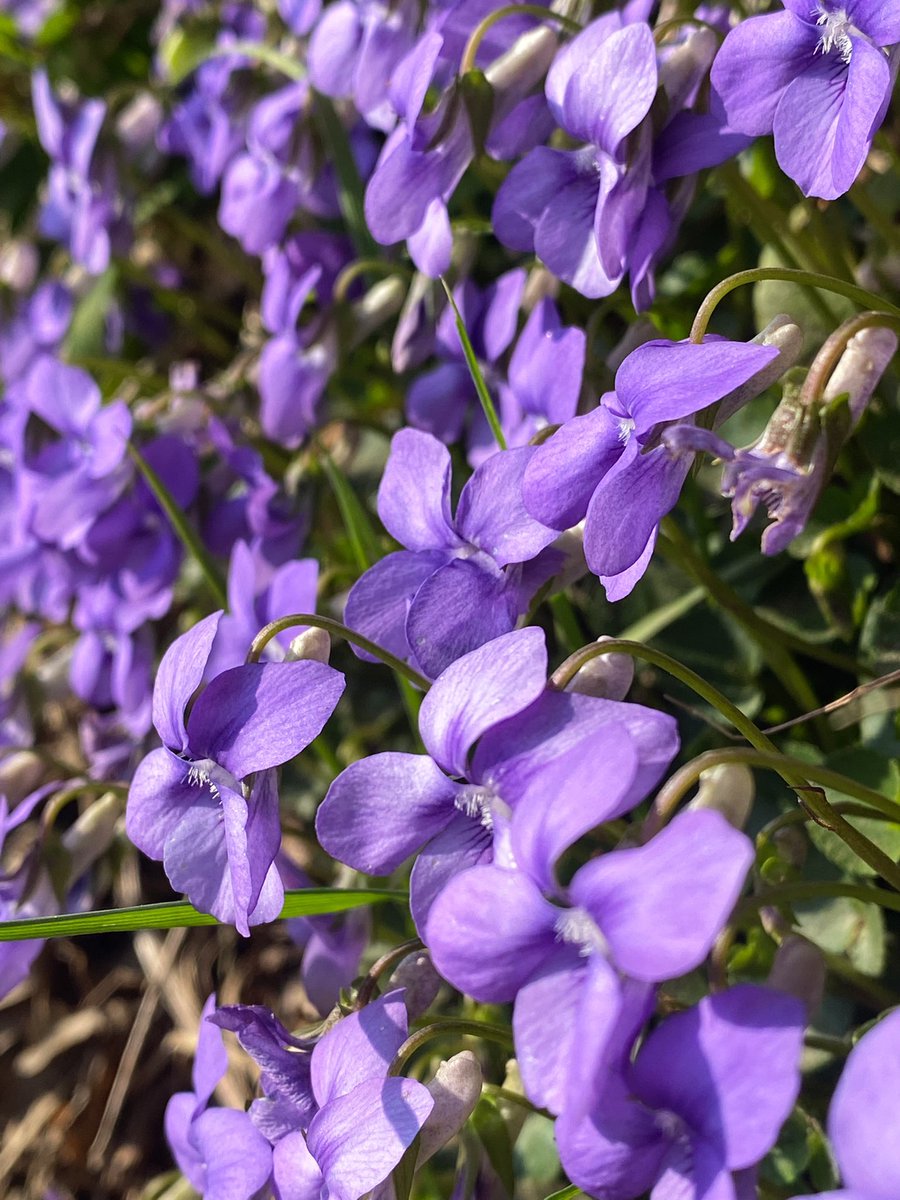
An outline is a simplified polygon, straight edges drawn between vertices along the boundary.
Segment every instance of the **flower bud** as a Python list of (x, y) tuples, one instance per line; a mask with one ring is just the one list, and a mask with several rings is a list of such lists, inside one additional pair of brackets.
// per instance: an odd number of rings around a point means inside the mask
[(716, 411), (715, 425), (719, 426), (750, 400), (761, 394), (797, 362), (802, 352), (804, 337), (802, 330), (787, 314), (778, 314), (751, 340), (752, 344), (777, 347), (779, 355), (743, 384), (722, 399)]
[(772, 838), (779, 859), (790, 867), (801, 869), (805, 863), (808, 851), (808, 841), (805, 833), (799, 828), (795, 826), (785, 826), (775, 831)]
[(40, 758), (31, 751), (19, 751), (8, 756), (0, 762), (0, 794), (5, 796), (12, 808), (22, 799), (37, 788), (43, 776), (44, 766)]
[(718, 811), (735, 829), (743, 829), (749, 817), (755, 795), (755, 787), (753, 773), (746, 765), (737, 763), (721, 763), (701, 773), (698, 792), (687, 807), (694, 810), (711, 809)]
[(430, 955), (427, 950), (420, 950), (407, 955), (398, 965), (390, 977), (386, 990), (390, 991), (396, 988), (406, 988), (405, 1002), (411, 1021), (425, 1013), (434, 1001), (443, 982), (433, 966)]
[(79, 817), (72, 827), (63, 834), (62, 843), (71, 857), (70, 868), (70, 883), (77, 879), (98, 859), (105, 853), (114, 838), (117, 824), (124, 811), (124, 801), (113, 793), (107, 792), (90, 805)]
[(451, 1139), (457, 1134), (473, 1111), (481, 1094), (482, 1074), (479, 1062), (472, 1051), (466, 1050), (453, 1056), (450, 1060), (442, 1062), (433, 1079), (426, 1085), (434, 1100), (434, 1106), (420, 1133), (417, 1166), (421, 1166)]
[(329, 663), (331, 648), (331, 638), (327, 631), (316, 627), (311, 627), (304, 630), (293, 638), (285, 655), (285, 662), (305, 660), (317, 661), (325, 664)]
[(847, 393), (853, 426), (857, 423), (874, 390), (897, 348), (897, 336), (892, 330), (881, 327), (868, 327), (861, 330), (850, 339), (823, 392), (823, 399), (827, 401), (835, 399), (842, 394)]
[(0, 250), (0, 283), (7, 286), (16, 292), (26, 292), (33, 286), (39, 269), (39, 256), (33, 244), (21, 239), (10, 239)]
[(819, 1008), (823, 999), (826, 977), (825, 962), (819, 949), (805, 938), (790, 933), (781, 943), (778, 949), (767, 981), (769, 985), (796, 997), (804, 1004), (810, 1018)]
[[(617, 653), (596, 656), (580, 668), (566, 690), (590, 696), (618, 701), (625, 698), (633, 682), (635, 668), (634, 659), (629, 655)], [(602, 636), (596, 639), (597, 645), (614, 639), (607, 636)]]

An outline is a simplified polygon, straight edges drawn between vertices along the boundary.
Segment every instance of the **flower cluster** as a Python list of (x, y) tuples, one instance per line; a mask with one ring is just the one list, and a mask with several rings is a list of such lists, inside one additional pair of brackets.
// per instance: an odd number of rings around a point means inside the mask
[[(202, 1009), (190, 1088), (172, 1095), (159, 1122), (181, 1175), (205, 1200), (407, 1200), (418, 1173), (424, 1194), (490, 1200), (575, 1188), (602, 1200), (742, 1200), (791, 1195), (896, 1200), (900, 1035), (893, 994), (883, 950), (897, 934), (897, 731), (874, 692), (896, 664), (897, 471), (888, 379), (900, 335), (894, 184), (899, 140), (888, 110), (900, 57), (900, 3), (779, 0), (747, 17), (719, 3), (502, 4), (497, 0), (161, 0), (157, 7), (18, 0), (0, 4), (0, 44), (11, 82), (0, 130), (0, 997), (12, 1006), (59, 913), (83, 930), (132, 889), (185, 898), (164, 919), (224, 924), (219, 960), (198, 954), (192, 977)], [(276, 1013), (256, 1001), (261, 945), (297, 972)], [(142, 928), (158, 911), (130, 899), (124, 927)], [(548, 1166), (529, 1163), (526, 1129), (538, 1129)], [(782, 780), (756, 794), (751, 769)]]

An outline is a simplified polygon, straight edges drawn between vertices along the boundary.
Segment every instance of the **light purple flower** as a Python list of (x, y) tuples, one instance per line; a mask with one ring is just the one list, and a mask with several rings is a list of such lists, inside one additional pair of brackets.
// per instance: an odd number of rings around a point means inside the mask
[(886, 50), (900, 41), (900, 6), (893, 0), (784, 0), (784, 11), (753, 17), (740, 23), (728, 35), (714, 63), (711, 76), (732, 128), (753, 136), (773, 133), (778, 162), (805, 194), (833, 200), (846, 192), (856, 179), (886, 113), (898, 63)]
[[(516, 827), (520, 812), (514, 805), (511, 821), (511, 841), (516, 868), (485, 864), (464, 872), (448, 883), (431, 908), (424, 936), (439, 971), (461, 991), (487, 1003), (515, 1000), (513, 1026), (520, 1069), (531, 1099), (555, 1112), (586, 1108), (592, 1080), (624, 1001), (619, 975), (648, 985), (681, 975), (703, 962), (734, 905), (754, 856), (751, 842), (715, 812), (683, 812), (645, 846), (609, 852), (579, 868), (565, 892), (566, 908), (547, 898), (553, 862), (589, 826), (583, 815), (592, 808), (591, 825), (606, 819), (594, 798), (602, 765), (589, 746), (578, 752), (588, 761), (551, 770), (553, 786), (542, 787), (542, 806), (571, 811), (570, 819), (557, 815), (563, 837), (523, 838)], [(538, 859), (535, 876), (520, 868)], [(557, 1014), (552, 1029), (547, 1028), (546, 1013)], [(622, 808), (610, 805), (610, 815)]]
[[(173, 888), (186, 893), (193, 903), (249, 935), (249, 924), (272, 920), (282, 910), (283, 886), (274, 862), (281, 840), (274, 768), (294, 757), (318, 735), (343, 692), (344, 677), (324, 664), (312, 661), (248, 664), (225, 671), (214, 678), (184, 714), (203, 676), (221, 613), (212, 614), (174, 642), (161, 660), (153, 695), (153, 721), (164, 745), (144, 758), (130, 787), (125, 826), (131, 840), (148, 856), (162, 861)], [(244, 796), (240, 780), (255, 774), (251, 797)]]
[(662, 425), (700, 411), (748, 381), (779, 355), (775, 347), (715, 340), (697, 344), (654, 340), (639, 347), (624, 360), (616, 375), (614, 392), (603, 395), (599, 408), (571, 420), (536, 450), (523, 475), (523, 498), (528, 512), (559, 530), (585, 520), (584, 547), (589, 568), (599, 576), (611, 600), (627, 595), (646, 570), (655, 542), (659, 520), (674, 507), (693, 459), (692, 452), (669, 447), (658, 439)]
[(426, 433), (406, 428), (395, 435), (378, 494), (378, 511), (383, 525), (407, 549), (388, 555), (369, 569), (352, 588), (345, 607), (345, 623), (401, 656), (416, 662), (428, 676), (435, 677), (459, 656), (512, 629), (539, 586), (554, 574), (562, 559), (552, 551), (544, 552), (557, 535), (526, 513), (521, 500), (521, 480), (534, 448), (524, 447), (496, 453), (480, 465), (462, 489), (454, 516), (450, 510), (451, 459), (445, 446)]
[(209, 1107), (215, 1087), (225, 1073), (228, 1063), (221, 1033), (208, 1019), (215, 1011), (215, 995), (211, 995), (203, 1007), (192, 1074), (193, 1091), (173, 1094), (167, 1106), (164, 1121), (166, 1137), (179, 1168), (192, 1186), (207, 1200), (251, 1200), (268, 1181), (272, 1171), (271, 1146), (243, 1111)]
[[(381, 753), (354, 763), (336, 778), (317, 814), (317, 833), (322, 846), (338, 860), (370, 874), (389, 874), (419, 850), (411, 879), (411, 909), (420, 931), (436, 895), (457, 872), (500, 855), (556, 858), (553, 849), (571, 843), (590, 828), (633, 807), (656, 782), (678, 747), (674, 722), (664, 714), (640, 706), (556, 691), (547, 687), (547, 655), (542, 631), (529, 627), (498, 638), (459, 659), (440, 676), (424, 699), (420, 713), (420, 733), (428, 754)], [(599, 763), (609, 784), (595, 791), (577, 814), (551, 802), (558, 794), (559, 778), (544, 788), (542, 771), (558, 757), (590, 745), (592, 768)], [(522, 841), (509, 842), (510, 817), (519, 819)]]
[(589, 1115), (562, 1113), (555, 1129), (562, 1162), (570, 1180), (588, 1193), (609, 1200), (636, 1200), (652, 1189), (653, 1200), (680, 1200), (688, 1196), (704, 1200), (734, 1200), (736, 1193), (731, 1173), (754, 1166), (773, 1146), (799, 1092), (799, 1063), (805, 1020), (803, 1004), (785, 994), (753, 985), (742, 985), (704, 999), (693, 1008), (669, 1017), (646, 1037), (632, 1062), (624, 1061), (620, 1075), (610, 1071)]
[[(821, 1200), (892, 1200), (900, 1191), (900, 1147), (892, 1133), (896, 1128), (900, 1090), (900, 1012), (894, 1010), (863, 1035), (849, 1055), (834, 1094), (828, 1114), (828, 1130), (845, 1188), (820, 1194)], [(813, 1200), (809, 1196), (797, 1200)]]

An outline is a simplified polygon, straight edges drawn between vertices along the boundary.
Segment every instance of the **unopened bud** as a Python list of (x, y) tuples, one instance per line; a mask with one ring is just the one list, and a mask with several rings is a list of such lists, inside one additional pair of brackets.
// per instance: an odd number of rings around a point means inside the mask
[(36, 248), (29, 242), (19, 239), (10, 239), (0, 250), (0, 282), (16, 292), (26, 292), (32, 287), (36, 279), (40, 263)]
[(69, 882), (74, 882), (97, 860), (105, 854), (115, 836), (117, 824), (124, 811), (124, 801), (113, 793), (107, 792), (89, 806), (62, 836), (62, 842), (70, 857), (71, 876)]
[(0, 794), (5, 796), (12, 808), (22, 799), (37, 788), (43, 776), (44, 765), (39, 757), (30, 751), (19, 751), (8, 756), (0, 762)]
[[(635, 668), (634, 659), (629, 655), (619, 653), (612, 653), (597, 656), (588, 661), (577, 673), (565, 690), (591, 696), (619, 701), (625, 698), (633, 682)], [(607, 636), (601, 636), (595, 640), (600, 644), (613, 640)]]
[(753, 772), (745, 764), (721, 763), (701, 773), (697, 794), (687, 807), (691, 809), (712, 809), (719, 812), (737, 830), (743, 829), (749, 817), (755, 796), (755, 786)]
[(826, 977), (826, 967), (821, 951), (805, 938), (791, 934), (784, 938), (778, 949), (767, 981), (770, 986), (794, 996), (804, 1004), (810, 1018), (819, 1008), (823, 1000)]
[(776, 347), (779, 352), (775, 358), (742, 385), (726, 395), (720, 402), (716, 411), (715, 425), (719, 426), (751, 399), (759, 395), (775, 382), (799, 360), (803, 348), (804, 336), (798, 325), (786, 314), (778, 314), (751, 340), (751, 344)]
[(855, 334), (849, 341), (823, 392), (823, 400), (830, 401), (845, 393), (849, 396), (849, 405), (853, 425), (857, 422), (897, 348), (897, 336), (891, 329), (880, 327), (867, 327)]
[(285, 661), (291, 661), (310, 660), (328, 664), (331, 650), (331, 639), (328, 632), (315, 626), (306, 629), (292, 639), (285, 657)]
[(434, 1106), (420, 1133), (417, 1167), (422, 1165), (457, 1134), (473, 1111), (480, 1097), (483, 1079), (479, 1063), (472, 1051), (466, 1050), (453, 1056), (450, 1060), (442, 1062), (431, 1082), (426, 1085), (434, 1100)]
[(805, 833), (795, 826), (784, 826), (776, 831), (771, 838), (779, 859), (791, 867), (798, 869), (802, 868), (806, 860), (808, 851), (808, 842)]
[(510, 49), (489, 65), (485, 72), (486, 79), (496, 93), (503, 93), (512, 96), (525, 96), (546, 74), (558, 50), (559, 40), (556, 31), (548, 25), (542, 25), (520, 36)]
[(426, 950), (420, 950), (407, 955), (399, 964), (390, 977), (386, 989), (406, 988), (405, 1002), (411, 1021), (427, 1012), (443, 984), (432, 963), (430, 955)]

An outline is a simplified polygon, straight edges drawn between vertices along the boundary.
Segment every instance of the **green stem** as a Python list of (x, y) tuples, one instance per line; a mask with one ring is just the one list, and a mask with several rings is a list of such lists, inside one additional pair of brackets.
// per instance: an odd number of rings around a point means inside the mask
[(735, 910), (735, 920), (740, 922), (752, 918), (760, 908), (840, 897), (847, 897), (874, 904), (892, 911), (900, 912), (900, 896), (885, 889), (839, 881), (799, 881), (779, 885), (740, 900)]
[(664, 652), (637, 642), (617, 638), (583, 647), (567, 658), (553, 674), (550, 684), (558, 690), (564, 690), (581, 668), (597, 656), (613, 653), (623, 653), (647, 662), (665, 671), (683, 683), (713, 707), (727, 720), (758, 750), (778, 755), (777, 748), (740, 709), (721, 692), (695, 672)]
[(497, 1085), (485, 1082), (482, 1087), (482, 1091), (493, 1098), (525, 1108), (530, 1112), (546, 1117), (552, 1120), (553, 1116), (549, 1111), (534, 1104), (523, 1095)]
[(202, 65), (202, 61), (206, 61), (219, 57), (239, 55), (250, 58), (272, 68), (294, 82), (300, 82), (306, 78), (306, 68), (302, 63), (265, 44), (246, 41), (237, 41), (212, 48), (196, 66)]
[(577, 22), (559, 13), (555, 13), (540, 5), (528, 3), (515, 3), (504, 6), (489, 13), (475, 28), (469, 38), (460, 62), (458, 73), (461, 77), (473, 69), (478, 50), (485, 35), (495, 23), (510, 15), (530, 15), (543, 22), (555, 20), (565, 31), (577, 34), (581, 32), (582, 26)]
[(158, 475), (130, 441), (127, 445), (128, 452), (188, 553), (195, 559), (218, 606), (222, 608), (227, 607), (227, 596), (224, 582), (219, 573), (218, 568)]
[(793, 283), (813, 289), (825, 290), (849, 299), (867, 309), (877, 307), (896, 316), (900, 316), (900, 309), (865, 289), (824, 274), (788, 268), (754, 268), (733, 274), (711, 289), (698, 310), (691, 330), (690, 341), (697, 343), (702, 341), (716, 307), (731, 292), (742, 286), (770, 280)]
[(408, 1061), (419, 1049), (431, 1041), (449, 1034), (467, 1035), (498, 1043), (507, 1048), (512, 1049), (512, 1033), (509, 1028), (490, 1023), (460, 1018), (454, 1018), (436, 1022), (416, 1031), (401, 1045), (388, 1071), (389, 1077), (401, 1074)]
[(455, 315), (455, 322), (466, 362), (483, 410), (497, 444), (501, 450), (507, 450), (507, 444), (492, 400), (466, 330), (461, 314), (446, 280), (441, 276), (441, 283)]
[[(823, 789), (830, 788), (862, 801), (877, 811), (900, 822), (900, 807), (883, 795), (837, 772), (774, 752), (765, 752), (742, 747), (708, 751), (679, 769), (657, 794), (641, 832), (649, 839), (670, 819), (684, 795), (697, 783), (703, 771), (720, 764), (737, 763), (767, 768), (777, 772), (797, 793), (803, 807), (817, 823), (837, 834), (861, 860), (865, 862), (900, 893), (900, 866), (852, 825), (828, 802)], [(819, 786), (810, 786), (805, 780), (810, 780)]]
[(252, 642), (246, 662), (258, 662), (265, 647), (272, 638), (288, 629), (300, 626), (310, 626), (322, 629), (332, 635), (340, 637), (375, 657), (422, 691), (427, 691), (431, 686), (430, 681), (390, 652), (371, 640), (334, 619), (309, 613), (298, 613), (285, 616), (271, 622), (261, 629)]
[(377, 959), (367, 973), (359, 987), (354, 1002), (354, 1010), (358, 1011), (365, 1007), (374, 997), (375, 991), (379, 980), (382, 975), (409, 955), (424, 947), (424, 943), (417, 937), (393, 948)]

